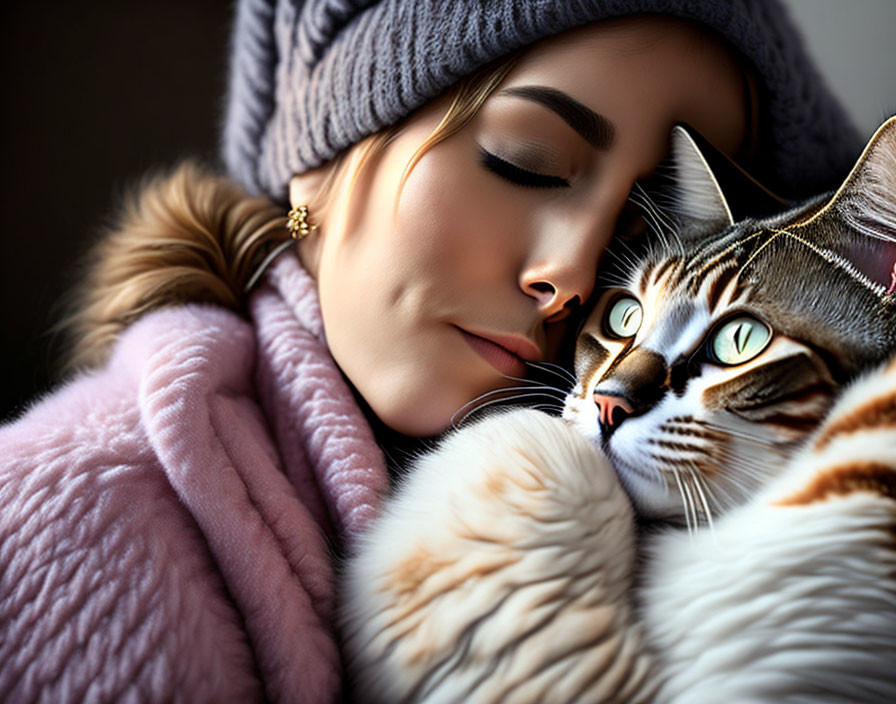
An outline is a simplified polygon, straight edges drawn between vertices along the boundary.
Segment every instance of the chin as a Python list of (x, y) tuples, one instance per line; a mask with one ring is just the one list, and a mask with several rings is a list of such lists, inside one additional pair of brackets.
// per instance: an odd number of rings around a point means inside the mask
[(458, 401), (458, 405), (435, 403), (434, 392), (423, 397), (408, 395), (394, 399), (388, 399), (383, 403), (377, 405), (371, 404), (372, 410), (381, 421), (392, 430), (405, 436), (419, 438), (436, 436), (450, 428), (453, 420), (459, 420), (462, 414), (455, 416), (457, 408), (463, 405), (463, 400)]
[(405, 436), (412, 437), (426, 437), (436, 435), (442, 431), (438, 422), (432, 420), (427, 413), (412, 414), (402, 409), (383, 409), (372, 406), (372, 410), (379, 420), (391, 430)]

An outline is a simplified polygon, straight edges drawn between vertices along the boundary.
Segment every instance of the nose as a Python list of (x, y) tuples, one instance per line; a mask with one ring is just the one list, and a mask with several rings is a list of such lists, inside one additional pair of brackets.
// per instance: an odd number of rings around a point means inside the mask
[(594, 393), (593, 398), (594, 402), (598, 409), (598, 423), (604, 438), (608, 438), (617, 427), (629, 416), (633, 414), (633, 409), (631, 405), (624, 397), (598, 393)]
[(576, 306), (581, 305), (589, 296), (594, 286), (599, 255), (602, 248), (594, 246), (584, 246), (576, 248), (570, 248), (567, 252), (557, 251), (552, 252), (547, 260), (540, 263), (527, 266), (520, 275), (520, 286), (525, 293), (535, 299), (538, 307), (547, 322), (556, 322), (568, 316)]
[(545, 321), (553, 323), (565, 319), (577, 306), (581, 305), (584, 298), (579, 294), (559, 288), (550, 281), (535, 281), (524, 286), (524, 291), (537, 300), (538, 308), (543, 311)]
[(600, 257), (612, 237), (619, 213), (627, 200), (628, 190), (614, 184), (613, 189), (605, 193), (603, 189), (593, 198), (587, 199), (567, 212), (545, 221), (538, 228), (534, 248), (530, 251), (519, 276), (519, 285), (525, 293), (535, 299), (546, 322), (556, 322), (568, 316), (576, 306), (584, 303), (593, 291)]

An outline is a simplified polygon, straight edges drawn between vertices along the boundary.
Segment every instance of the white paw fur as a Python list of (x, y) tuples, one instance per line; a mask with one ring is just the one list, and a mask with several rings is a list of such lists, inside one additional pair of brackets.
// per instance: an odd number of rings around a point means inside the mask
[(357, 688), (368, 701), (487, 702), (634, 702), (648, 699), (650, 661), (628, 600), (635, 552), (632, 511), (611, 467), (599, 451), (563, 421), (529, 409), (497, 414), (448, 438), (437, 451), (422, 458), (413, 468), (351, 562), (345, 582), (347, 652)]

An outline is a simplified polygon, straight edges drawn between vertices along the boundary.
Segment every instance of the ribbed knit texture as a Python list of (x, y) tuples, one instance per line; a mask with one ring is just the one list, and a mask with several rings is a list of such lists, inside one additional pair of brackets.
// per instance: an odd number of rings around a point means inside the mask
[(284, 460), (288, 477), (321, 526), (334, 521), (337, 534), (351, 539), (360, 534), (375, 514), (379, 496), (387, 490), (383, 455), (361, 410), (355, 403), (352, 392), (329, 353), (325, 340), (316, 285), (292, 253), (278, 257), (267, 272), (265, 285), (252, 296), (251, 308), (258, 335), (259, 352), (256, 386)]
[(796, 198), (834, 187), (850, 168), (861, 147), (856, 131), (807, 56), (799, 34), (777, 0), (461, 0), (243, 0), (239, 3), (233, 38), (230, 87), (222, 148), (229, 173), (252, 190), (285, 202), (289, 177), (325, 162), (364, 137), (393, 124), (481, 66), (540, 39), (597, 20), (640, 13), (660, 13), (694, 21), (717, 32), (754, 67), (760, 84), (760, 143), (752, 173), (782, 195)]
[(0, 427), (0, 702), (99, 701), (338, 702), (342, 675), (334, 628), (336, 596), (330, 542), (340, 538), (348, 547), (372, 516), (387, 486), (384, 458), (325, 344), (315, 286), (294, 255), (279, 256), (251, 301), (253, 324), (222, 308), (197, 304), (151, 312), (124, 331), (107, 366), (80, 376), (34, 405), (21, 419)]

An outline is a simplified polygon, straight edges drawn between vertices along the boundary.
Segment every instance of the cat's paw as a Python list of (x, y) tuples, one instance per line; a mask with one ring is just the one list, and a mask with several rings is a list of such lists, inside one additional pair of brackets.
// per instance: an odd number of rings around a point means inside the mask
[(605, 457), (563, 421), (533, 410), (500, 413), (454, 434), (435, 452), (421, 459), (373, 527), (350, 566), (346, 581), (346, 629), (352, 666), (364, 689), (382, 700), (491, 701), (570, 701), (586, 691), (597, 701), (629, 700), (645, 678), (647, 659), (640, 651), (640, 631), (634, 627), (627, 595), (634, 561), (634, 531), (630, 505)]
[(561, 419), (533, 410), (515, 410), (490, 416), (453, 434), (434, 452), (420, 458), (385, 509), (383, 523), (419, 540), (426, 536), (426, 547), (432, 551), (438, 542), (446, 541), (443, 547), (433, 551), (443, 558), (451, 555), (460, 560), (470, 553), (471, 548), (486, 544), (500, 548), (506, 558), (513, 553), (533, 556), (537, 548), (542, 563), (527, 566), (541, 574), (565, 574), (589, 562), (593, 543), (611, 542), (621, 548), (631, 541), (632, 517), (629, 503), (610, 464), (603, 454)]

